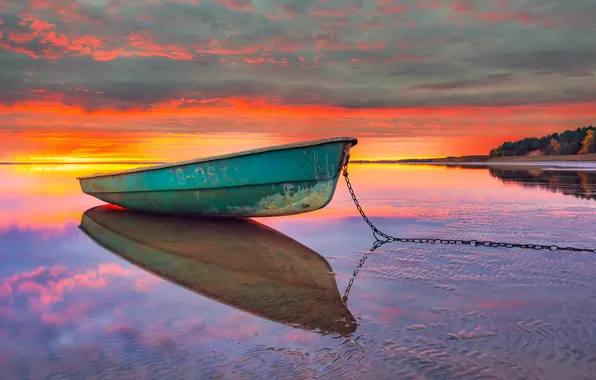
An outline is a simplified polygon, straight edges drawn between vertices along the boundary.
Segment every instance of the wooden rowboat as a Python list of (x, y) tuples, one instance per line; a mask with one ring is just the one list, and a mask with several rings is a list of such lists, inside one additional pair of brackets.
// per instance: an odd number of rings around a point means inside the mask
[(292, 144), (288, 144), (193, 160), (110, 173), (100, 174), (78, 178), (83, 192), (106, 202), (136, 211), (244, 218), (288, 215), (314, 211), (326, 206), (332, 200), (342, 166), (348, 161), (350, 148), (357, 144), (357, 138), (340, 137)]
[(192, 218), (169, 215), (149, 214), (132, 212), (109, 205), (105, 205), (86, 210), (81, 221), (81, 227), (93, 240), (122, 258), (152, 273), (190, 290), (219, 302), (269, 320), (307, 330), (348, 336), (356, 330), (356, 321), (342, 300), (330, 265), (324, 258), (304, 245), (277, 231), (250, 219)]

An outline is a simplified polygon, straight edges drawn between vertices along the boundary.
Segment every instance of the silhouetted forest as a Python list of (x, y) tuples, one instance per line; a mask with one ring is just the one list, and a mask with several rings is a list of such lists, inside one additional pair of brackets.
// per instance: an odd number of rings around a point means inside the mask
[(490, 157), (510, 156), (533, 156), (556, 155), (571, 155), (592, 153), (596, 153), (596, 128), (592, 126), (588, 126), (574, 130), (568, 130), (562, 133), (556, 133), (544, 136), (540, 138), (527, 138), (513, 142), (506, 142), (489, 152)]

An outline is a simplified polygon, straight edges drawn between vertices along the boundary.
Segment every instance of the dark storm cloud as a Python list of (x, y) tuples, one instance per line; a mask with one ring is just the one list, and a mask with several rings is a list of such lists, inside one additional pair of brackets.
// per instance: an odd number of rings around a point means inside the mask
[(303, 1), (173, 0), (169, 1), (59, 0), (44, 4), (28, 1), (0, 5), (0, 81), (0, 103), (6, 104), (51, 96), (58, 97), (66, 104), (81, 106), (86, 110), (144, 108), (174, 99), (199, 100), (230, 97), (277, 98), (287, 104), (320, 104), (354, 108), (471, 105), (502, 105), (558, 102), (567, 103), (594, 100), (596, 63), (595, 23), (584, 23), (586, 15), (596, 14), (593, 1), (514, 1), (474, 2), (458, 0), (446, 1)]
[(513, 79), (512, 74), (492, 74), (494, 75), (489, 75), (482, 78), (453, 81), (430, 84), (417, 85), (409, 88), (415, 90), (419, 89), (428, 90), (435, 90), (439, 91), (444, 90), (449, 90), (461, 88), (472, 88), (476, 87), (489, 86), (507, 80)]
[(558, 74), (572, 76), (589, 76), (591, 72), (596, 71), (596, 49), (586, 50), (574, 50), (574, 46), (570, 46), (567, 50), (542, 50), (517, 53), (504, 53), (491, 55), (477, 58), (480, 63), (500, 68), (514, 70), (521, 70), (539, 72), (546, 72), (552, 74)]

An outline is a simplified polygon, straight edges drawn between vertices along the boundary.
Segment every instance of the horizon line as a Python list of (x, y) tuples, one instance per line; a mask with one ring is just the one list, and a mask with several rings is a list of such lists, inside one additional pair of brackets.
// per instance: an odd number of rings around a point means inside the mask
[[(114, 164), (112, 165), (125, 164), (164, 164), (175, 163), (175, 161), (169, 162), (171, 161), (108, 161), (86, 162), (13, 162), (7, 161), (5, 162), (0, 161), (0, 165), (82, 165), (86, 164), (101, 165), (107, 165)], [(415, 160), (431, 160), (453, 158), (461, 158), (458, 156), (448, 156), (444, 157), (431, 156), (427, 157), (420, 157), (398, 158), (368, 159), (358, 159), (350, 160), (351, 163), (359, 163), (376, 162), (391, 161), (393, 162)], [(477, 157), (484, 156), (482, 155), (477, 155)], [(467, 156), (460, 156), (463, 157)]]
[[(84, 164), (93, 165), (107, 165), (130, 164), (165, 164), (174, 163), (176, 162), (163, 161), (159, 162), (155, 161), (114, 161), (116, 162), (108, 161), (98, 161), (96, 162), (0, 162), (0, 165), (86, 165)], [(443, 159), (448, 157), (427, 157), (423, 158), (411, 158), (389, 159), (360, 159), (352, 160), (349, 162), (354, 163), (379, 162), (384, 161), (391, 161), (395, 162), (399, 161), (416, 160), (422, 160)]]
[(96, 162), (0, 162), (0, 165), (75, 165), (92, 164), (96, 165), (123, 164), (165, 164), (169, 162), (162, 161), (164, 162), (150, 161), (118, 161), (114, 162), (108, 161), (98, 161)]

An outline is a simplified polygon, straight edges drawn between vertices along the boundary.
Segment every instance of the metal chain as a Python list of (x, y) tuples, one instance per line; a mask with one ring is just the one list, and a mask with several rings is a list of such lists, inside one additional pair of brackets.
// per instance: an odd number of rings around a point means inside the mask
[(590, 249), (570, 247), (562, 247), (555, 245), (527, 244), (511, 243), (470, 240), (452, 240), (425, 238), (410, 238), (394, 237), (381, 232), (378, 228), (377, 229), (364, 212), (358, 201), (348, 176), (347, 163), (343, 166), (343, 173), (347, 186), (355, 205), (365, 222), (369, 225), (373, 232), (373, 236), (375, 239), (375, 243), (370, 251), (372, 252), (384, 244), (395, 242), (401, 242), (429, 244), (441, 244), (464, 245), (469, 245), (473, 247), (482, 246), (487, 247), (514, 248), (540, 250), (563, 251), (596, 253), (596, 249)]
[(344, 295), (342, 298), (344, 304), (347, 304), (348, 296), (351, 289), (354, 281), (359, 272), (367, 258), (368, 258), (368, 253), (366, 253), (361, 259), (357, 267), (354, 271), (352, 277), (349, 282), (344, 293)]

